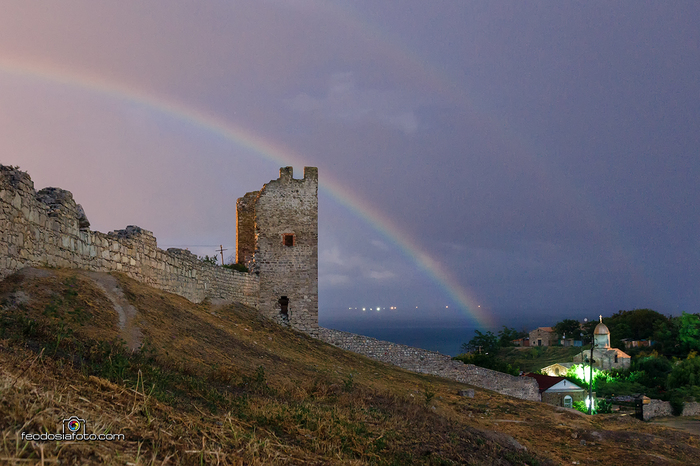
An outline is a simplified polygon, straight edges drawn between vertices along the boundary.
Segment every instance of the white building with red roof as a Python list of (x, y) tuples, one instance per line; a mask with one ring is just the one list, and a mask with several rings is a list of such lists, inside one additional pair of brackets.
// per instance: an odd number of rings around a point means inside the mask
[(554, 377), (546, 375), (528, 373), (526, 376), (533, 378), (537, 381), (542, 402), (550, 404), (569, 408), (573, 408), (573, 402), (585, 400), (586, 394), (585, 389), (562, 377)]

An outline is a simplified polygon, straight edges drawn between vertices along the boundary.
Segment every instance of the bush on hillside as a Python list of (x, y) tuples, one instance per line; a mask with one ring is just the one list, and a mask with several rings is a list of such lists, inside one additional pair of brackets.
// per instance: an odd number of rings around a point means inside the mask
[(667, 379), (673, 368), (672, 363), (665, 357), (653, 351), (650, 355), (641, 355), (633, 360), (629, 377), (635, 381), (647, 387), (657, 390), (664, 390), (667, 385)]
[(621, 379), (623, 380), (615, 379), (611, 380), (601, 379), (595, 382), (594, 386), (597, 395), (601, 397), (609, 397), (623, 395), (631, 395), (637, 393), (648, 393), (648, 388), (637, 382)]
[(498, 347), (498, 337), (490, 331), (483, 333), (479, 330), (475, 330), (475, 336), (467, 343), (462, 343), (462, 350), (468, 353), (493, 353)]
[(211, 256), (205, 255), (204, 257), (200, 256), (199, 259), (200, 261), (213, 265), (218, 265), (218, 262), (216, 256)]
[(686, 359), (675, 365), (668, 376), (667, 385), (669, 389), (696, 386), (700, 386), (700, 357), (697, 357), (697, 353), (691, 352)]
[(490, 354), (469, 353), (467, 354), (462, 354), (455, 357), (452, 359), (461, 361), (467, 364), (471, 364), (493, 370), (513, 375), (519, 375), (519, 368), (513, 366), (495, 357), (494, 355)]
[(250, 269), (243, 264), (241, 263), (235, 263), (233, 264), (227, 264), (223, 265), (223, 267), (229, 269), (241, 272), (248, 273)]

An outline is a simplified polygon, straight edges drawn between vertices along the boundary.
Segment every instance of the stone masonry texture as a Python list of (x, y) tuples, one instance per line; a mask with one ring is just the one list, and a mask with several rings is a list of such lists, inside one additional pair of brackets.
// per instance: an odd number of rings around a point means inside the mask
[(259, 191), (247, 193), (244, 197), (238, 198), (236, 206), (237, 210), (236, 223), (236, 236), (237, 240), (236, 255), (236, 263), (245, 264), (249, 264), (253, 258), (255, 250), (255, 203), (260, 193)]
[[(304, 179), (293, 179), (293, 167), (282, 167), (279, 178), (264, 185), (260, 191), (247, 194), (237, 201), (237, 222), (239, 233), (237, 249), (239, 260), (248, 256), (251, 244), (249, 224), (254, 217), (254, 254), (246, 264), (253, 273), (259, 276), (259, 301), (258, 310), (267, 317), (314, 336), (318, 336), (318, 172), (316, 167), (304, 167)], [(287, 315), (283, 315), (279, 301), (284, 295), (289, 301)], [(285, 242), (285, 236), (290, 236), (289, 242)]]
[(319, 335), (320, 339), (339, 348), (355, 352), (379, 361), (395, 365), (411, 371), (429, 374), (438, 376), (490, 390), (517, 398), (533, 401), (540, 401), (539, 388), (535, 379), (528, 377), (518, 377), (454, 360), (449, 356), (440, 353), (380, 340), (352, 333), (324, 328), (319, 328)]
[(682, 416), (700, 416), (700, 402), (685, 402), (683, 407)]
[(643, 419), (646, 421), (656, 417), (665, 417), (672, 416), (673, 413), (670, 402), (661, 400), (651, 399), (649, 403), (643, 406)]
[[(655, 399), (651, 399), (649, 403), (643, 406), (643, 418), (645, 421), (658, 417), (668, 417), (673, 415), (673, 410), (669, 401), (664, 401)], [(684, 402), (682, 411), (680, 415), (683, 416), (696, 416), (700, 415), (700, 402)]]
[(26, 266), (39, 267), (43, 266), (73, 268), (104, 272), (118, 271), (151, 286), (180, 295), (194, 302), (199, 302), (206, 298), (227, 302), (238, 302), (258, 307), (259, 276), (226, 269), (200, 261), (194, 254), (182, 249), (159, 249), (155, 238), (151, 232), (135, 226), (105, 234), (90, 230), (87, 218), (81, 206), (75, 202), (70, 192), (56, 188), (46, 188), (36, 192), (28, 174), (11, 167), (0, 165), (0, 279)]

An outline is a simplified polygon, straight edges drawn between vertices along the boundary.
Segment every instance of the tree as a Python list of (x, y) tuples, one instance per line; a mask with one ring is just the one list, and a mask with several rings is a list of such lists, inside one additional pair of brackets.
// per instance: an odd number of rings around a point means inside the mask
[[(681, 343), (682, 347), (685, 351), (700, 351), (700, 317), (696, 314), (690, 314), (683, 312), (680, 318), (679, 339)], [(700, 380), (698, 384), (700, 385)]]
[(666, 322), (668, 318), (657, 312), (650, 309), (637, 309), (629, 311), (622, 310), (605, 319), (605, 323), (610, 330), (614, 338), (619, 339), (623, 339), (627, 338), (637, 340), (650, 339), (653, 335), (654, 329), (657, 322)]
[(672, 389), (690, 386), (700, 386), (700, 357), (697, 357), (697, 353), (693, 351), (689, 354), (687, 358), (674, 366), (668, 377), (668, 388)]
[(212, 265), (218, 265), (217, 259), (215, 255), (211, 257), (207, 255), (203, 256), (205, 257), (199, 257), (200, 260), (206, 263), (208, 263)]
[(597, 397), (607, 397), (619, 395), (631, 395), (637, 393), (650, 393), (647, 386), (635, 381), (622, 378), (602, 378), (596, 380), (594, 385)]
[(623, 339), (627, 339), (632, 338), (632, 331), (630, 327), (626, 322), (622, 322), (610, 329), (611, 335), (611, 346), (614, 348), (620, 348), (624, 347)]
[(562, 321), (557, 323), (554, 327), (555, 332), (562, 338), (573, 338), (576, 340), (581, 340), (581, 324), (577, 320), (571, 319), (565, 319)]
[(471, 353), (473, 354), (465, 354), (454, 357), (453, 360), (459, 360), (466, 364), (471, 364), (493, 370), (513, 375), (519, 375), (520, 372), (518, 368), (511, 365), (495, 357), (493, 353), (487, 354)]
[(648, 339), (652, 337), (655, 326), (657, 322), (664, 322), (669, 321), (667, 317), (651, 309), (637, 309), (630, 312), (630, 318), (628, 324), (630, 326), (631, 332), (630, 338), (638, 340)]
[(635, 373), (635, 380), (647, 387), (657, 390), (663, 390), (666, 386), (668, 376), (672, 370), (673, 366), (671, 362), (665, 357), (654, 352), (650, 356), (635, 358), (632, 364), (631, 370)]
[(466, 352), (476, 353), (477, 352), (490, 353), (494, 351), (498, 348), (498, 338), (490, 331), (483, 333), (478, 330), (475, 330), (475, 336), (467, 343), (462, 344), (462, 350)]
[(654, 340), (654, 349), (666, 356), (681, 355), (682, 351), (679, 341), (679, 330), (681, 321), (680, 317), (666, 319), (666, 322), (656, 322), (652, 339)]
[(248, 267), (245, 266), (245, 264), (239, 263), (231, 263), (223, 265), (223, 267), (229, 269), (247, 273), (249, 271)]
[(512, 341), (527, 336), (526, 332), (517, 331), (516, 329), (503, 326), (503, 329), (498, 332), (498, 345), (501, 347), (507, 347), (514, 346)]

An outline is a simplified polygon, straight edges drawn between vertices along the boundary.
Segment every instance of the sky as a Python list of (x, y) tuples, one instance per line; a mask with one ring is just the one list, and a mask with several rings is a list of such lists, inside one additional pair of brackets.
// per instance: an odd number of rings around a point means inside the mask
[(277, 177), (280, 166), (293, 166), (296, 178), (303, 176), (303, 166), (319, 167), (319, 317), (322, 325), (352, 321), (404, 325), (496, 327), (503, 325), (547, 326), (565, 318), (597, 317), (624, 309), (649, 308), (671, 315), (699, 312), (700, 277), (700, 3), (693, 1), (378, 1), (374, 0), (138, 1), (103, 2), (66, 0), (59, 2), (5, 2), (0, 20), (0, 163), (28, 170), (38, 189), (51, 185), (72, 191), (95, 230), (106, 232), (134, 224), (155, 232), (160, 248), (180, 247), (211, 256), (223, 244), (227, 260), (235, 251), (235, 199)]

